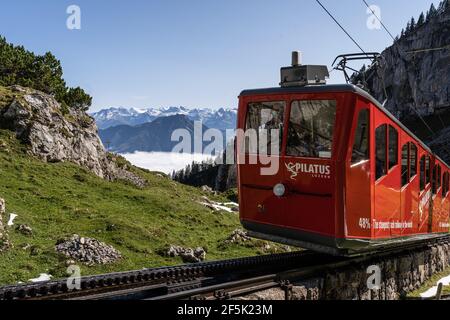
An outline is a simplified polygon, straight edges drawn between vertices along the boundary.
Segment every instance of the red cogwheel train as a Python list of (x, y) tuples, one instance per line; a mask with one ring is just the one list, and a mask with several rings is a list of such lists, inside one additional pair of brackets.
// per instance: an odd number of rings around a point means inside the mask
[[(327, 85), (328, 69), (324, 66), (300, 65), (294, 55), (293, 66), (281, 69), (282, 80), (281, 87), (243, 91), (239, 96), (238, 128), (246, 132), (253, 129), (257, 136), (262, 129), (278, 129), (281, 133), (278, 153), (260, 152), (264, 148), (272, 150), (272, 146), (263, 146), (260, 142), (255, 149), (238, 142), (239, 156), (245, 158), (238, 163), (238, 184), (241, 222), (253, 237), (305, 248), (336, 255), (352, 255), (425, 241), (440, 237), (449, 232), (450, 196), (449, 180), (450, 167), (367, 92), (359, 87), (350, 84), (338, 85)], [(263, 174), (263, 168), (275, 158), (279, 161), (279, 168), (274, 174)], [(267, 145), (271, 144), (272, 139), (266, 139)]]

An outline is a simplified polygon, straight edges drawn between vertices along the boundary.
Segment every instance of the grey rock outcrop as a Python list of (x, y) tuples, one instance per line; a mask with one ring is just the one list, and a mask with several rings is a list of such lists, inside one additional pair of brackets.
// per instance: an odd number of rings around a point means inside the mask
[(63, 254), (68, 258), (78, 261), (89, 266), (101, 264), (109, 264), (115, 262), (121, 258), (121, 254), (113, 247), (95, 239), (82, 237), (78, 235), (73, 235), (71, 238), (60, 241), (55, 247), (56, 251)]
[(197, 263), (205, 260), (206, 258), (206, 251), (201, 247), (197, 247), (196, 249), (188, 248), (184, 248), (180, 246), (177, 246), (171, 245), (167, 251), (167, 256), (172, 257), (181, 257), (184, 263)]
[(368, 90), (378, 101), (383, 102), (387, 97), (386, 108), (402, 121), (407, 121), (411, 123), (418, 123), (421, 127), (423, 123), (420, 117), (437, 117), (437, 125), (433, 125), (431, 121), (426, 120), (428, 126), (435, 132), (433, 136), (428, 128), (423, 133), (415, 130), (414, 125), (409, 127), (423, 140), (446, 162), (450, 162), (450, 132), (445, 129), (449, 127), (450, 107), (450, 9), (447, 8), (423, 24), (415, 27), (414, 31), (402, 37), (391, 46), (382, 52), (382, 60), (374, 76), (370, 76), (372, 71), (366, 72)]
[(22, 224), (17, 226), (16, 230), (24, 235), (26, 235), (28, 236), (33, 234), (33, 231), (31, 227), (27, 225)]
[(444, 48), (450, 44), (450, 10), (436, 16), (428, 22), (417, 28), (410, 34), (403, 37), (382, 53), (383, 61), (379, 72), (383, 77), (373, 76), (368, 82), (371, 94), (380, 101), (384, 101), (385, 97), (384, 91), (383, 78), (389, 99), (386, 106), (391, 112), (405, 116), (415, 115), (414, 107), (423, 115), (436, 112), (442, 108), (448, 108), (450, 104), (450, 50), (440, 50), (411, 53), (412, 50), (423, 49)]
[(120, 167), (109, 158), (99, 137), (97, 127), (94, 120), (83, 111), (69, 108), (66, 110), (51, 96), (35, 90), (18, 86), (8, 88), (17, 96), (9, 106), (0, 111), (0, 128), (14, 131), (19, 139), (27, 145), (31, 154), (46, 162), (72, 162), (85, 168), (100, 177), (111, 181), (121, 179), (130, 181), (136, 185), (143, 186), (146, 182), (136, 175)]
[(240, 244), (242, 243), (251, 241), (251, 239), (248, 235), (247, 232), (241, 229), (237, 229), (232, 232), (232, 234), (223, 242), (233, 244)]

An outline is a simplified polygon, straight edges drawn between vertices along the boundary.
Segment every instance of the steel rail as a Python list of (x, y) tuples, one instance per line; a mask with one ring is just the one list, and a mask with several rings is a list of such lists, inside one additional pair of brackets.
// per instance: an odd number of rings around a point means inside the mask
[(0, 288), (0, 300), (35, 299), (63, 299), (75, 297), (94, 295), (112, 291), (129, 290), (136, 288), (154, 285), (158, 285), (162, 288), (170, 284), (182, 283), (188, 281), (211, 275), (217, 276), (227, 274), (234, 274), (238, 272), (244, 273), (250, 271), (261, 270), (261, 272), (266, 268), (280, 268), (283, 264), (288, 265), (293, 265), (299, 263), (307, 263), (311, 264), (323, 255), (308, 251), (302, 251), (300, 252), (278, 254), (219, 261), (208, 262), (178, 266), (114, 273), (102, 275), (84, 277), (80, 278), (81, 290), (70, 290), (68, 286), (68, 279), (62, 279), (53, 281), (30, 284), (13, 285)]

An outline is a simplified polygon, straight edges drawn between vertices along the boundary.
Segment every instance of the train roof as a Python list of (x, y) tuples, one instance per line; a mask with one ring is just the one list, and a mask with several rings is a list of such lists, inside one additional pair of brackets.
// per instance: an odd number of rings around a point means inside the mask
[(370, 101), (382, 111), (394, 122), (412, 137), (427, 151), (433, 155), (450, 169), (450, 166), (438, 156), (420, 139), (413, 133), (388, 110), (376, 99), (366, 91), (352, 84), (334, 84), (330, 85), (312, 85), (288, 87), (279, 87), (259, 89), (255, 89), (245, 90), (241, 92), (240, 97), (259, 95), (278, 94), (324, 93), (340, 93), (344, 92), (356, 94)]

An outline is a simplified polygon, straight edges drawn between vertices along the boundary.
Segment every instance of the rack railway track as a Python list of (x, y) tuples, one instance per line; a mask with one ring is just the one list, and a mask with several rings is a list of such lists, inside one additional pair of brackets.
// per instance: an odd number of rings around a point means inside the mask
[(431, 242), (426, 242), (390, 250), (380, 253), (350, 258), (338, 257), (307, 251), (252, 257), (228, 260), (142, 270), (91, 276), (81, 278), (79, 290), (69, 290), (67, 279), (32, 284), (8, 286), (0, 288), (0, 300), (162, 300), (181, 299), (204, 300), (220, 300), (231, 299), (272, 288), (282, 288), (285, 292), (285, 298), (289, 300), (293, 282), (304, 280), (342, 268), (357, 266), (361, 264), (386, 258), (393, 257), (440, 243), (450, 243), (450, 236), (446, 235)]

